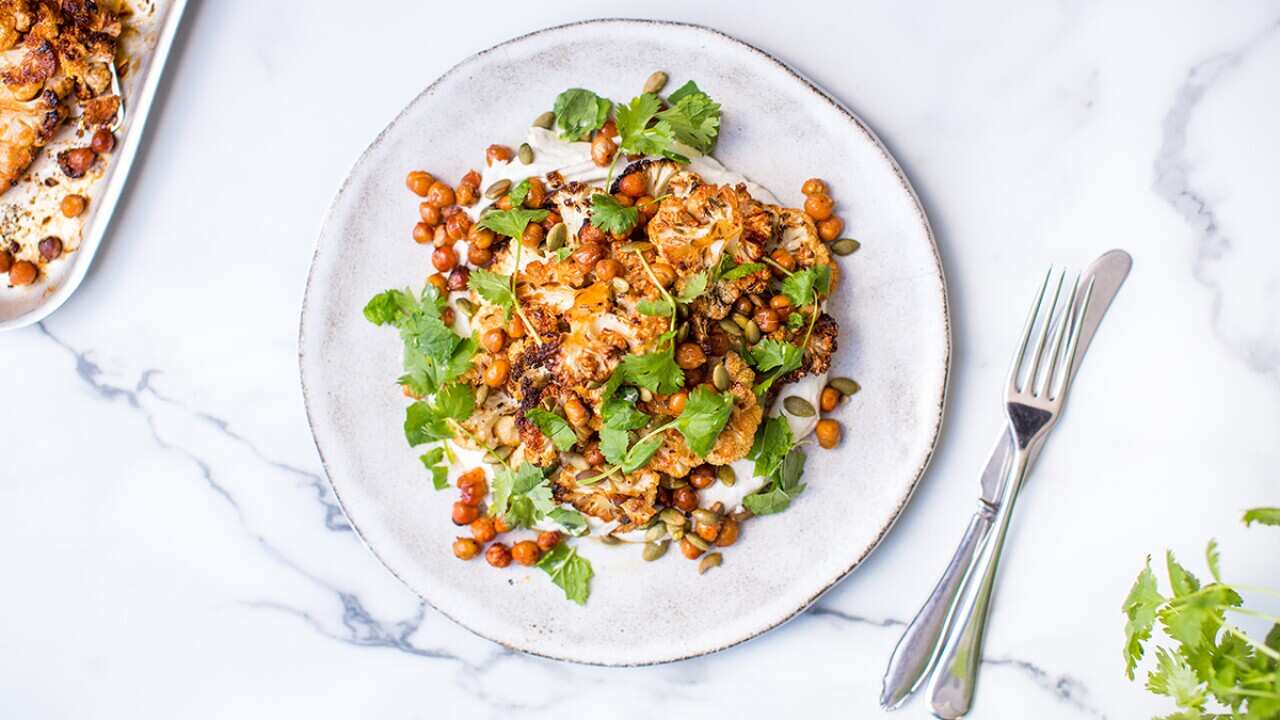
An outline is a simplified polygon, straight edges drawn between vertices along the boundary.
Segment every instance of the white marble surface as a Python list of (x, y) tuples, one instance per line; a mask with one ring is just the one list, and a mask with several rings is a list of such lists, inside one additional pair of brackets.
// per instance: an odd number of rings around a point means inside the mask
[[(633, 9), (589, 3), (435, 5), (401, 0), (354, 12), (348, 4), (195, 2), (151, 126), (151, 142), (97, 264), (77, 296), (41, 326), (0, 336), (0, 578), (0, 716), (17, 718), (438, 717), (694, 716), (698, 714), (875, 716), (880, 677), (891, 646), (944, 565), (970, 511), (975, 480), (1000, 419), (996, 395), (1033, 275), (1053, 260), (1081, 265), (1116, 245), (1133, 253), (1136, 267), (1086, 360), (1071, 407), (1025, 493), (1006, 556), (974, 718), (1146, 717), (1166, 708), (1122, 677), (1120, 603), (1145, 554), (1172, 547), (1198, 567), (1204, 540), (1219, 537), (1229, 573), (1244, 582), (1279, 584), (1274, 536), (1239, 526), (1238, 510), (1280, 498), (1280, 246), (1278, 242), (1280, 2), (1142, 3), (787, 4), (650, 2)], [(776, 53), (862, 113), (900, 159), (931, 213), (951, 285), (956, 347), (950, 408), (938, 457), (896, 530), (868, 562), (807, 614), (763, 638), (712, 657), (654, 668), (619, 670), (579, 667), (512, 654), (435, 615), (381, 568), (349, 530), (323, 478), (302, 411), (294, 348), (301, 289), (323, 213), (354, 158), (397, 111), (434, 77), (467, 54), (539, 26), (630, 11), (712, 25)], [(899, 716), (927, 717), (927, 702), (918, 697)]]

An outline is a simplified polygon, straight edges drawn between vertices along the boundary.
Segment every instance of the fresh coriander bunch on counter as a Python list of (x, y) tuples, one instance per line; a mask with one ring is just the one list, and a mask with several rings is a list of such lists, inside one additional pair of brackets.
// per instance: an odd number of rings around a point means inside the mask
[[(1148, 673), (1146, 687), (1152, 693), (1172, 698), (1180, 710), (1162, 720), (1191, 720), (1226, 718), (1249, 720), (1280, 720), (1280, 617), (1245, 607), (1242, 592), (1280, 597), (1280, 590), (1225, 583), (1221, 577), (1218, 544), (1211, 540), (1206, 548), (1206, 562), (1214, 582), (1204, 585), (1167, 553), (1166, 558), (1170, 595), (1162, 595), (1148, 558), (1122, 607), (1127, 617), (1125, 649), (1126, 673), (1133, 680), (1137, 662), (1142, 658), (1157, 620), (1170, 643), (1156, 646), (1156, 668)], [(1254, 617), (1273, 623), (1261, 642), (1228, 620), (1232, 616)], [(1243, 514), (1244, 523), (1280, 526), (1280, 508), (1254, 508)]]

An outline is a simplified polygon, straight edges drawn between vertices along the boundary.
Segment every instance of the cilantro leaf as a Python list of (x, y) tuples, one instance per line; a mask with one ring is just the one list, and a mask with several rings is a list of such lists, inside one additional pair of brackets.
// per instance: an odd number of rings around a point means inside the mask
[(512, 210), (490, 212), (482, 216), (476, 223), (480, 226), (492, 230), (496, 233), (515, 239), (521, 238), (527, 226), (532, 222), (540, 222), (548, 216), (548, 210), (536, 209), (532, 210), (514, 206)]
[(392, 325), (398, 329), (403, 343), (403, 366), (406, 372), (398, 381), (419, 397), (428, 395), (464, 372), (475, 349), (443, 322), (440, 314), (447, 301), (429, 284), (418, 299), (409, 291), (388, 290), (372, 298), (363, 310), (366, 318), (378, 325)]
[(468, 283), (469, 288), (476, 291), (483, 299), (495, 305), (509, 310), (514, 304), (515, 296), (511, 289), (511, 277), (483, 269), (473, 269), (469, 276)]
[(652, 127), (647, 126), (656, 116), (661, 105), (660, 99), (655, 94), (645, 93), (636, 97), (627, 105), (619, 105), (616, 110), (616, 118), (621, 142), (620, 149), (627, 154), (660, 155), (686, 164), (689, 159), (674, 151), (675, 132), (667, 121), (660, 121)]
[(1243, 516), (1243, 523), (1248, 526), (1255, 522), (1265, 525), (1280, 526), (1280, 508), (1263, 507), (1248, 509)]
[(720, 105), (716, 103), (693, 82), (689, 81), (668, 97), (669, 108), (658, 113), (656, 117), (669, 124), (673, 131), (676, 140), (705, 154), (711, 152), (718, 134), (721, 118)]
[(592, 208), (591, 225), (607, 233), (615, 235), (624, 235), (632, 230), (638, 222), (639, 212), (638, 208), (622, 206), (613, 196), (601, 193), (594, 193), (591, 198)]
[(1220, 568), (1220, 555), (1216, 540), (1211, 539), (1208, 543), (1206, 549), (1206, 561), (1212, 575), (1217, 582), (1222, 583)]
[(647, 464), (652, 457), (661, 446), (663, 442), (663, 434), (660, 433), (652, 437), (635, 443), (627, 452), (625, 456), (619, 464), (624, 473), (633, 472)]
[(692, 302), (706, 291), (708, 284), (708, 274), (704, 271), (696, 273), (688, 278), (676, 299), (683, 304), (687, 304)]
[(612, 104), (608, 99), (602, 98), (589, 90), (578, 88), (572, 88), (563, 92), (556, 98), (553, 109), (562, 139), (574, 141), (582, 140), (593, 131), (602, 127), (606, 121)]
[(566, 598), (580, 605), (584, 605), (590, 593), (589, 583), (594, 574), (590, 562), (578, 554), (576, 547), (570, 548), (567, 544), (562, 542), (543, 555), (536, 565), (548, 573), (553, 583), (563, 590)]
[(495, 472), (493, 485), (494, 501), (490, 509), (490, 515), (503, 517), (512, 527), (531, 527), (544, 517), (556, 507), (553, 499), (549, 480), (544, 477), (542, 470), (526, 462), (514, 471), (506, 467), (501, 467)]
[(1205, 693), (1200, 681), (1192, 669), (1183, 658), (1162, 648), (1157, 648), (1157, 670), (1149, 673), (1146, 688), (1153, 693), (1172, 697), (1178, 706), (1185, 708), (1204, 709)]
[(1198, 579), (1179, 564), (1171, 551), (1167, 551), (1166, 556), (1167, 567), (1171, 585), (1175, 597), (1181, 597), (1198, 591), (1201, 587)]
[(459, 422), (468, 418), (474, 410), (475, 402), (474, 390), (468, 385), (457, 383), (442, 388), (431, 401), (416, 401), (407, 407), (404, 428), (406, 438), (412, 447), (428, 442), (452, 438), (453, 431), (449, 421), (454, 420)]
[(620, 465), (624, 462), (630, 441), (629, 433), (625, 430), (606, 426), (599, 431), (600, 443), (600, 450), (608, 462), (613, 465)]
[(648, 299), (637, 302), (637, 312), (643, 315), (652, 316), (669, 316), (675, 311), (672, 306), (666, 299), (653, 300)]
[(772, 416), (765, 420), (758, 428), (751, 448), (746, 456), (754, 462), (753, 472), (756, 477), (771, 478), (779, 468), (783, 460), (795, 444), (788, 420), (781, 416)]
[(588, 530), (588, 524), (583, 514), (576, 510), (570, 508), (556, 507), (547, 514), (548, 517), (560, 525), (570, 534), (576, 536), (581, 536), (586, 534)]
[(443, 490), (449, 487), (447, 475), (448, 471), (448, 467), (440, 464), (444, 461), (445, 452), (443, 446), (438, 446), (429, 450), (424, 454), (419, 459), (432, 475), (434, 488), (438, 491)]
[(763, 488), (743, 499), (744, 506), (756, 515), (775, 514), (786, 510), (794, 498), (803, 492), (806, 486), (799, 482), (803, 469), (805, 454), (800, 448), (794, 447), (786, 455), (775, 472), (773, 480)]
[(624, 430), (635, 430), (643, 427), (650, 421), (650, 416), (636, 409), (633, 402), (620, 397), (610, 397), (602, 403), (601, 414), (605, 427)]
[(563, 262), (575, 249), (571, 247), (562, 247), (549, 253), (549, 257), (554, 257), (557, 262)]
[(652, 392), (664, 394), (676, 391), (684, 385), (684, 373), (675, 362), (672, 347), (640, 355), (627, 355), (617, 369), (622, 372), (624, 381), (647, 389)]
[(1143, 642), (1149, 639), (1155, 622), (1157, 609), (1167, 601), (1158, 591), (1155, 578), (1150, 567), (1150, 557), (1139, 574), (1122, 606), (1122, 611), (1129, 617), (1125, 628), (1126, 640), (1125, 649), (1126, 675), (1133, 680), (1135, 666), (1144, 654)]
[(820, 265), (794, 272), (784, 279), (780, 291), (797, 307), (810, 304), (816, 301), (818, 295), (828, 293), (830, 282), (830, 267), (826, 265)]
[(797, 312), (793, 312), (788, 315), (786, 322), (789, 329), (797, 329), (801, 327), (805, 324), (805, 319), (803, 315)]
[(363, 311), (364, 316), (372, 323), (379, 326), (396, 322), (403, 316), (409, 313), (418, 304), (410, 291), (390, 289), (373, 297), (366, 305)]
[(577, 442), (577, 435), (567, 420), (554, 413), (538, 408), (532, 408), (524, 412), (525, 417), (536, 425), (542, 433), (548, 437), (559, 451), (564, 452), (572, 448)]
[(800, 366), (803, 354), (803, 350), (794, 344), (769, 338), (762, 340), (748, 350), (748, 360), (758, 370), (765, 372), (778, 368), (782, 368), (781, 373), (789, 372)]
[(531, 187), (529, 180), (526, 178), (516, 185), (508, 192), (508, 197), (512, 208), (521, 208), (530, 191)]
[[(743, 263), (745, 264), (736, 265), (723, 272), (720, 277), (723, 280), (732, 281), (737, 280), (759, 271), (765, 269), (765, 265), (758, 263)], [(733, 260), (726, 255), (726, 259)]]
[(720, 433), (728, 421), (732, 411), (734, 402), (733, 395), (727, 391), (721, 394), (702, 386), (698, 386), (689, 395), (683, 410), (675, 421), (675, 427), (684, 437), (689, 447), (700, 457), (705, 457), (713, 448)]

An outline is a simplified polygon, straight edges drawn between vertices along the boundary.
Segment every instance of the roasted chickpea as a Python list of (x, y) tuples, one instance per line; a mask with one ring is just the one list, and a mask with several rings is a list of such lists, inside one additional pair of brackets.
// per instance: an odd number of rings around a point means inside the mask
[(787, 312), (792, 306), (791, 300), (787, 296), (779, 294), (770, 298), (769, 302), (769, 306), (780, 313)]
[(489, 146), (486, 151), (486, 165), (491, 166), (496, 162), (509, 162), (514, 155), (513, 151), (507, 146), (495, 144)]
[(707, 350), (714, 356), (718, 356), (726, 354), (734, 345), (733, 339), (726, 333), (718, 329), (707, 337)]
[(844, 228), (844, 222), (838, 217), (833, 216), (817, 223), (817, 231), (820, 238), (825, 242), (832, 242), (839, 238)]
[(497, 533), (502, 534), (510, 531), (511, 527), (502, 516), (494, 518), (495, 529)]
[(816, 222), (825, 220), (831, 217), (834, 209), (834, 202), (830, 196), (825, 194), (814, 194), (806, 197), (803, 208), (805, 213)]
[(773, 333), (780, 327), (781, 321), (778, 311), (770, 307), (761, 307), (756, 310), (752, 317), (757, 326), (762, 333), (767, 334)]
[(601, 281), (609, 281), (618, 276), (623, 272), (623, 268), (620, 262), (612, 258), (605, 258), (596, 262), (594, 268), (596, 278)]
[(825, 418), (818, 421), (815, 430), (816, 435), (820, 446), (826, 449), (831, 449), (835, 447), (839, 444), (841, 437), (841, 429), (839, 424), (833, 419)]
[(436, 207), (442, 209), (455, 203), (455, 195), (453, 190), (446, 184), (440, 181), (435, 181), (431, 183), (429, 188), (425, 195), (426, 202)]
[(660, 206), (659, 202), (649, 195), (643, 195), (636, 199), (635, 206), (639, 211), (639, 224), (644, 225), (656, 214)]
[(589, 243), (602, 244), (608, 240), (608, 236), (603, 231), (588, 223), (579, 230), (579, 242), (584, 245)]
[(14, 262), (14, 257), (10, 251), (0, 249), (0, 273), (8, 273), (12, 267)]
[(567, 420), (574, 426), (582, 426), (589, 420), (589, 413), (587, 409), (580, 399), (574, 397), (567, 400), (564, 404), (564, 409)]
[(683, 369), (689, 369), (698, 367), (702, 365), (706, 362), (706, 355), (702, 348), (697, 344), (692, 342), (685, 342), (678, 346), (675, 353), (675, 360), (677, 365)]
[(591, 142), (591, 156), (594, 163), (600, 167), (606, 167), (610, 165), (617, 148), (616, 143), (602, 130), (595, 135)]
[(593, 242), (584, 242), (573, 252), (572, 257), (575, 262), (585, 267), (592, 267), (606, 255), (606, 249), (600, 244)]
[(684, 390), (679, 390), (669, 396), (667, 400), (667, 410), (670, 415), (677, 416), (682, 413), (687, 403), (688, 396), (688, 392)]
[(494, 358), (490, 365), (486, 368), (483, 374), (483, 380), (485, 384), (492, 388), (502, 387), (507, 380), (510, 369), (510, 362), (504, 357), (499, 356)]
[(557, 545), (558, 545), (562, 537), (561, 533), (557, 531), (543, 531), (537, 537), (536, 543), (538, 548), (544, 552), (549, 551)]
[(15, 286), (24, 286), (32, 284), (38, 275), (38, 268), (34, 263), (24, 260), (18, 260), (12, 264), (9, 270), (9, 275), (10, 283)]
[(509, 194), (504, 194), (495, 201), (494, 205), (498, 210), (507, 211), (512, 210), (512, 202)]
[(419, 203), (419, 212), (422, 222), (429, 226), (434, 226), (439, 224), (443, 219), (440, 209), (424, 201)]
[(42, 258), (47, 261), (51, 261), (61, 256), (63, 251), (63, 242), (59, 237), (53, 236), (49, 236), (40, 240), (38, 244), (38, 250)]
[(444, 224), (435, 226), (432, 232), (431, 244), (435, 247), (444, 247), (452, 245), (452, 242), (449, 238)]
[(440, 316), (441, 320), (444, 325), (452, 327), (456, 317), (456, 313), (452, 307), (446, 307), (440, 311)]
[(606, 121), (598, 132), (610, 138), (617, 137), (619, 134), (616, 123), (613, 119), (606, 120)]
[(469, 232), (469, 239), (472, 245), (484, 249), (490, 249), (497, 238), (495, 234), (492, 230), (474, 224)]
[(803, 194), (807, 196), (817, 194), (826, 194), (827, 188), (825, 182), (818, 178), (810, 178), (804, 182), (801, 189)]
[(479, 191), (478, 186), (463, 182), (458, 185), (455, 192), (455, 200), (458, 205), (470, 207), (475, 204), (479, 198)]
[(72, 178), (79, 178), (84, 176), (92, 167), (96, 159), (96, 154), (89, 148), (74, 148), (58, 153), (58, 163), (64, 174)]
[(427, 196), (430, 188), (435, 181), (432, 175), (423, 171), (411, 171), (406, 178), (406, 185), (410, 191), (419, 196), (423, 197)]
[(796, 261), (794, 257), (790, 252), (783, 248), (778, 248), (770, 256), (774, 263), (788, 271), (794, 271), (796, 268)]
[(487, 543), (495, 539), (497, 533), (495, 526), (494, 519), (487, 516), (482, 516), (473, 521), (470, 525), (470, 529), (475, 540), (480, 543)]
[(456, 266), (449, 274), (447, 278), (447, 289), (450, 291), (462, 291), (468, 287), (470, 270), (464, 266)]
[(503, 568), (509, 566), (512, 560), (512, 554), (505, 544), (501, 543), (492, 543), (485, 552), (485, 559), (492, 567)]
[(682, 538), (680, 541), (679, 546), (682, 553), (686, 558), (691, 560), (699, 557), (704, 552), (693, 544), (686, 538)]
[(457, 212), (447, 218), (445, 222), (446, 231), (450, 239), (455, 241), (465, 239), (472, 225), (470, 217), (464, 212)]
[(434, 234), (434, 228), (424, 222), (419, 222), (414, 225), (412, 232), (412, 236), (415, 242), (419, 244), (427, 244), (431, 242)]
[(481, 344), (488, 352), (495, 353), (501, 352), (506, 345), (506, 332), (500, 328), (493, 328), (484, 332), (481, 337)]
[(458, 537), (451, 546), (455, 557), (461, 560), (468, 560), (472, 559), (478, 555), (481, 548), (479, 543), (475, 539)]
[(478, 188), (482, 180), (481, 174), (476, 169), (471, 169), (461, 178), (460, 183), (472, 185), (474, 187)]
[(612, 196), (621, 207), (632, 207), (636, 200), (632, 197), (623, 193), (617, 193)]
[(672, 501), (674, 506), (684, 512), (690, 512), (698, 507), (697, 493), (690, 487), (682, 487), (674, 490), (672, 494)]
[(545, 230), (549, 230), (562, 221), (562, 217), (557, 213), (553, 211), (550, 211), (541, 223)]
[(463, 502), (470, 504), (478, 504), (482, 501), (488, 490), (484, 468), (476, 467), (459, 476), (456, 482), (462, 496)]
[(720, 525), (697, 522), (694, 526), (694, 532), (701, 538), (709, 543), (715, 542), (720, 531)]
[(733, 310), (735, 313), (749, 317), (753, 313), (755, 309), (754, 305), (747, 296), (742, 296), (733, 304)]
[(486, 266), (493, 260), (493, 252), (489, 249), (477, 246), (473, 243), (468, 246), (467, 255), (467, 260), (470, 264), (481, 267)]
[(619, 182), (619, 189), (621, 193), (633, 198), (639, 198), (645, 195), (647, 190), (647, 185), (645, 177), (642, 172), (632, 172), (622, 177)]
[(76, 194), (69, 194), (63, 198), (60, 204), (60, 210), (64, 217), (71, 218), (77, 217), (83, 213), (87, 206), (87, 200), (84, 196)]
[(698, 466), (693, 469), (689, 476), (689, 482), (695, 489), (700, 490), (705, 489), (715, 483), (717, 477), (715, 467), (709, 464), (704, 464)]
[(452, 520), (455, 525), (468, 525), (479, 517), (479, 509), (477, 505), (473, 505), (458, 501), (452, 505)]
[(540, 224), (534, 223), (530, 223), (525, 229), (522, 235), (521, 242), (525, 248), (535, 249), (543, 243), (546, 231)]
[(820, 408), (822, 412), (829, 412), (835, 409), (838, 405), (842, 397), (840, 391), (830, 386), (823, 388), (820, 395)]
[(740, 532), (740, 526), (738, 522), (732, 518), (726, 517), (721, 524), (720, 531), (715, 540), (715, 545), (722, 547), (732, 546), (737, 540)]
[(655, 276), (660, 284), (665, 288), (670, 287), (675, 279), (675, 268), (669, 264), (660, 262), (653, 264), (652, 269)]
[(434, 287), (435, 287), (438, 293), (443, 294), (447, 291), (447, 281), (444, 275), (439, 273), (435, 273), (427, 277), (427, 282)]
[(435, 248), (432, 254), (432, 265), (439, 271), (443, 273), (450, 272), (457, 264), (458, 259), (456, 251), (451, 246), (447, 246)]
[(546, 203), (547, 194), (545, 185), (540, 178), (534, 177), (529, 179), (529, 191), (523, 203), (526, 208), (535, 209), (542, 207)]
[(104, 154), (109, 153), (114, 149), (115, 143), (115, 138), (111, 131), (106, 128), (99, 128), (94, 133), (90, 143), (90, 147), (95, 153)]
[(511, 554), (515, 561), (524, 566), (533, 566), (538, 560), (541, 554), (538, 546), (535, 541), (526, 540), (515, 543), (511, 550)]
[(606, 463), (606, 459), (603, 454), (599, 442), (593, 440), (587, 444), (582, 454), (590, 466), (595, 467), (600, 467)]
[(519, 315), (513, 315), (508, 323), (507, 334), (510, 339), (518, 339), (524, 337), (526, 333), (523, 321)]

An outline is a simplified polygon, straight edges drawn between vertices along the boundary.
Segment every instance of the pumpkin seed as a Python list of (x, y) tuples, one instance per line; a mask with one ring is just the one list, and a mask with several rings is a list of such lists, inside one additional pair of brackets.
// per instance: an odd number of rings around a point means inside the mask
[(727, 487), (733, 487), (736, 483), (736, 473), (733, 468), (728, 465), (724, 465), (719, 467), (717, 471), (719, 482)]
[(705, 574), (709, 569), (722, 565), (722, 554), (718, 552), (705, 555), (699, 562), (698, 571), (700, 575)]
[(800, 417), (810, 417), (815, 416), (816, 412), (812, 404), (808, 401), (801, 397), (792, 395), (785, 398), (783, 402), (784, 409), (793, 416)]
[(568, 234), (567, 227), (563, 222), (554, 225), (548, 233), (546, 239), (546, 243), (548, 251), (554, 251), (559, 249), (564, 246), (567, 241)]
[(487, 464), (499, 464), (507, 459), (514, 452), (515, 448), (511, 446), (500, 446), (490, 452), (486, 453), (483, 459)]
[(857, 393), (860, 389), (859, 383), (847, 377), (838, 377), (829, 380), (828, 384), (839, 392), (844, 396), (849, 396)]
[(724, 504), (719, 501), (715, 501), (710, 507), (710, 511), (719, 514), (723, 514)]
[(600, 542), (606, 545), (617, 545), (622, 543), (622, 541), (616, 537), (612, 535), (607, 534), (599, 537)]
[(575, 478), (575, 482), (580, 483), (597, 477), (601, 473), (594, 469), (589, 469), (579, 471)]
[(741, 329), (745, 330), (747, 324), (752, 321), (745, 316), (740, 314), (734, 314), (732, 317), (733, 322)]
[(754, 344), (758, 342), (762, 339), (762, 333), (758, 325), (754, 320), (750, 320), (744, 329), (744, 333), (746, 338), (749, 343)]
[(760, 295), (756, 294), (749, 295), (749, 300), (757, 307), (762, 307), (766, 304), (763, 299)]
[(546, 129), (550, 129), (553, 125), (555, 121), (555, 114), (551, 111), (547, 111), (534, 118), (532, 125), (535, 127)]
[(728, 319), (724, 319), (719, 321), (718, 325), (722, 331), (733, 337), (741, 337), (743, 333), (742, 329), (734, 322)]
[(700, 550), (705, 551), (709, 549), (710, 545), (704, 540), (696, 534), (686, 534), (684, 538), (686, 540)]
[(477, 406), (482, 406), (489, 395), (489, 386), (482, 384), (476, 389), (475, 398), (475, 402)]
[(620, 277), (616, 277), (611, 280), (612, 287), (615, 293), (622, 294), (628, 292), (630, 288), (629, 282)]
[(520, 145), (518, 152), (518, 157), (521, 163), (525, 165), (528, 165), (532, 163), (534, 159), (534, 152), (531, 146), (527, 142)]
[(662, 521), (668, 525), (683, 525), (685, 521), (685, 515), (678, 509), (669, 507), (663, 510), (660, 514)]
[(651, 402), (654, 398), (652, 391), (651, 391), (643, 387), (639, 389), (640, 398), (645, 402)]
[(719, 363), (714, 366), (712, 373), (712, 380), (713, 384), (717, 390), (722, 391), (727, 390), (731, 383), (731, 379), (728, 371), (723, 363)]
[(668, 81), (668, 74), (662, 71), (657, 71), (650, 75), (644, 84), (642, 90), (643, 93), (657, 94), (664, 88)]
[(498, 441), (504, 445), (516, 445), (519, 441), (519, 436), (516, 427), (516, 421), (514, 416), (502, 416), (495, 425), (494, 431)]
[(646, 542), (656, 542), (664, 538), (667, 533), (667, 529), (665, 525), (658, 523), (649, 528), (644, 537)]
[(685, 537), (685, 531), (683, 527), (668, 526), (668, 530), (673, 540), (678, 541)]
[(670, 489), (676, 489), (688, 486), (688, 481), (683, 478), (674, 478), (664, 475), (660, 480), (660, 485), (665, 488)]
[(731, 517), (735, 522), (741, 523), (754, 517), (754, 514), (748, 509), (744, 508), (732, 514)]
[(653, 244), (646, 241), (632, 241), (624, 244), (621, 249), (625, 251), (643, 252), (644, 251), (653, 248)]
[(654, 561), (664, 556), (668, 549), (670, 543), (666, 539), (659, 542), (647, 542), (642, 552), (642, 556), (645, 561)]
[(463, 313), (469, 317), (473, 316), (477, 309), (477, 306), (473, 302), (466, 298), (460, 298), (455, 301), (455, 303)]
[(839, 256), (847, 256), (857, 251), (860, 247), (859, 241), (851, 238), (841, 238), (832, 243), (831, 248), (832, 252)]
[(676, 335), (677, 342), (682, 342), (686, 340), (690, 331), (690, 326), (686, 323), (687, 324), (682, 324), (677, 332), (677, 337)]
[(721, 514), (699, 508), (692, 511), (694, 518), (699, 522), (705, 525), (718, 525), (722, 520)]
[(487, 189), (484, 194), (486, 198), (495, 200), (510, 190), (512, 186), (512, 181), (508, 179), (504, 179), (496, 182)]

